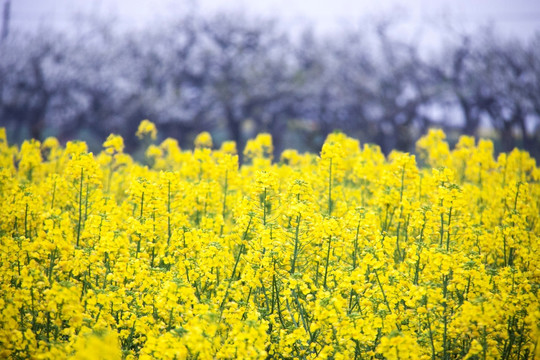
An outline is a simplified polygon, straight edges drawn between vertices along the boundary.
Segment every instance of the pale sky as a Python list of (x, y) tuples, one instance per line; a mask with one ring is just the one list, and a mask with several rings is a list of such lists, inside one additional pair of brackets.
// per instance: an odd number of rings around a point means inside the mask
[[(50, 25), (68, 28), (73, 22), (74, 14), (79, 13), (85, 15), (114, 15), (121, 26), (142, 26), (173, 18), (195, 5), (202, 14), (219, 10), (240, 10), (250, 14), (278, 17), (284, 26), (293, 30), (311, 24), (317, 32), (327, 33), (337, 29), (343, 25), (353, 26), (367, 19), (378, 19), (384, 14), (391, 14), (396, 21), (404, 26), (404, 34), (430, 31), (432, 24), (439, 25), (448, 20), (460, 29), (469, 30), (490, 24), (494, 25), (501, 35), (509, 35), (527, 38), (540, 29), (540, 0), (318, 0), (221, 0), (37, 0), (11, 0), (12, 17), (11, 28), (37, 29), (40, 25)], [(2, 4), (8, 0), (0, 0)]]

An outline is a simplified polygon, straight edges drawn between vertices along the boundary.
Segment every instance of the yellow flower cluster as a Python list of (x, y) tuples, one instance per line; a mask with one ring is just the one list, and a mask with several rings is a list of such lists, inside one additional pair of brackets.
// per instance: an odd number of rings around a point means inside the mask
[[(297, 359), (525, 359), (540, 358), (540, 246), (540, 171), (529, 154), (518, 150), (494, 158), (492, 143), (463, 136), (452, 151), (440, 131), (433, 131), (418, 142), (421, 167), (414, 155), (396, 152), (385, 157), (376, 146), (360, 144), (342, 134), (330, 134), (319, 155), (284, 151), (280, 162), (272, 162), (272, 143), (269, 135), (260, 135), (245, 148), (246, 165), (239, 166), (235, 143), (225, 143), (219, 151), (212, 148), (212, 137), (207, 133), (197, 136), (195, 150), (181, 150), (172, 138), (155, 145), (146, 140), (148, 165), (141, 165), (124, 152), (123, 138), (111, 134), (99, 154), (89, 153), (84, 142), (68, 142), (64, 148), (54, 139), (26, 142), (20, 148), (8, 145), (4, 129), (0, 134), (0, 358), (159, 359)], [(155, 137), (155, 126), (144, 121), (137, 134)]]
[(155, 140), (157, 136), (157, 130), (155, 124), (154, 124), (148, 120), (143, 120), (140, 124), (136, 133), (136, 135), (139, 139), (143, 139), (144, 137), (148, 136), (153, 140)]

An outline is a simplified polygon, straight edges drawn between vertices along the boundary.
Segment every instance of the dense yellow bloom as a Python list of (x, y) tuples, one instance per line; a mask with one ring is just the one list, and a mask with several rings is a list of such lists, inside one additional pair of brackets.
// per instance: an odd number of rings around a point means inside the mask
[[(217, 151), (208, 132), (197, 136), (193, 150), (182, 150), (172, 138), (157, 144), (145, 143), (146, 165), (139, 164), (123, 151), (123, 138), (109, 135), (100, 154), (89, 153), (86, 143), (73, 141), (62, 147), (55, 138), (24, 142), (20, 149), (7, 143), (4, 129), (0, 129), (0, 270), (0, 358), (155, 359), (263, 359), (267, 358), (330, 359), (387, 359), (530, 358), (540, 356), (540, 312), (538, 296), (540, 273), (540, 172), (530, 154), (517, 150), (494, 158), (492, 142), (463, 136), (452, 151), (442, 131), (432, 131), (418, 142), (419, 157), (396, 151), (385, 157), (377, 146), (361, 144), (341, 133), (329, 134), (319, 156), (286, 149), (275, 163), (271, 135), (263, 134), (248, 142), (243, 152), (245, 163), (240, 167), (235, 142), (225, 142)], [(145, 119), (136, 134), (142, 139), (156, 138), (156, 127)]]
[(155, 124), (148, 120), (143, 120), (139, 125), (136, 135), (139, 139), (143, 139), (145, 136), (149, 136), (152, 140), (155, 140), (157, 136), (157, 130)]
[(203, 132), (196, 136), (194, 143), (195, 147), (201, 147), (212, 148), (212, 138), (209, 132)]
[(122, 152), (124, 148), (124, 144), (123, 139), (121, 136), (112, 134), (111, 135), (110, 134), (104, 143), (103, 144), (104, 149), (105, 147), (105, 152), (110, 155), (111, 155), (115, 153), (120, 153)]
[(268, 166), (273, 158), (273, 147), (272, 140), (270, 134), (264, 133), (260, 134), (254, 139), (248, 141), (245, 148), (243, 153), (247, 161), (251, 161), (255, 167), (259, 167)]
[(119, 343), (117, 334), (113, 332), (109, 332), (104, 334), (91, 334), (80, 336), (74, 345), (74, 353), (71, 357), (74, 359), (89, 360), (118, 360), (122, 358), (122, 355), (119, 347)]
[[(445, 141), (446, 135), (441, 129), (431, 129), (426, 136), (420, 139), (417, 143), (417, 149), (420, 153), (421, 157), (425, 160), (427, 164), (433, 167), (446, 166), (450, 155), (450, 150), (448, 145)], [(471, 142), (467, 138), (459, 142), (462, 143)]]

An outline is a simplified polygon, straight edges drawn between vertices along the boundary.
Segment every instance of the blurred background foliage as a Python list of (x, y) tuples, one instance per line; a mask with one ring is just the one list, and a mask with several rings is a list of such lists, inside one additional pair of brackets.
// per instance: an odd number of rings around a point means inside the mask
[(98, 150), (109, 133), (122, 134), (128, 151), (137, 151), (136, 128), (142, 119), (149, 119), (157, 125), (160, 138), (174, 137), (184, 149), (192, 147), (194, 137), (201, 131), (210, 131), (217, 145), (226, 140), (235, 140), (241, 150), (247, 139), (261, 132), (271, 133), (277, 154), (286, 148), (318, 152), (327, 134), (338, 129), (365, 142), (377, 143), (386, 154), (393, 149), (414, 152), (414, 142), (431, 127), (443, 127), (452, 143), (461, 134), (491, 137), (499, 151), (508, 151), (515, 147), (525, 148), (536, 158), (540, 158), (540, 33), (525, 41), (497, 36), (496, 29), (479, 30), (474, 33), (448, 32), (444, 44), (431, 51), (426, 51), (412, 41), (407, 42), (391, 35), (393, 22), (387, 18), (329, 35), (318, 35), (309, 29), (292, 34), (276, 25), (276, 20), (231, 12), (210, 15), (188, 12), (180, 18), (142, 29), (121, 30), (108, 18), (81, 21), (73, 32), (42, 28), (38, 31), (5, 31), (0, 42), (0, 126), (5, 127), (12, 144), (27, 138), (43, 139), (54, 135), (61, 140), (80, 139), (87, 141), (91, 150)]

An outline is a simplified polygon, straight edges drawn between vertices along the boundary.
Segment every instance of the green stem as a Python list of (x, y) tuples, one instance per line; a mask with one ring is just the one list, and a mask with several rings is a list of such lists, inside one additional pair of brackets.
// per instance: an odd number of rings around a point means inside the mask
[(263, 200), (262, 198), (263, 212), (263, 225), (266, 225), (267, 209), (267, 204), (266, 200), (267, 194), (267, 190), (265, 187), (264, 191)]
[[(431, 346), (432, 360), (435, 360), (436, 356), (435, 355), (435, 348), (434, 343), (433, 334), (430, 317), (428, 312), (427, 316), (428, 328), (429, 332), (430, 344)], [(427, 307), (427, 304), (426, 305)]]
[(285, 321), (284, 321), (282, 312), (281, 307), (280, 297), (279, 290), (279, 286), (276, 278), (274, 274), (273, 280), (275, 289), (277, 310), (278, 314), (278, 317), (283, 327), (285, 327)]
[(328, 180), (329, 184), (328, 201), (328, 216), (331, 216), (332, 210), (332, 205), (333, 207), (332, 200), (332, 158), (330, 158), (329, 169), (329, 176)]
[(417, 261), (415, 267), (415, 273), (414, 282), (413, 280), (414, 285), (418, 285), (419, 279), (420, 270), (421, 250), (422, 250), (424, 233), (426, 225), (426, 213), (424, 210), (423, 217), (423, 222), (422, 227), (420, 231), (419, 240), (417, 246)]
[(486, 327), (484, 324), (483, 328), (482, 337), (482, 349), (483, 347), (482, 356), (483, 360), (486, 360), (487, 356), (487, 336)]
[(150, 266), (153, 267), (154, 267), (154, 263), (156, 254), (156, 250), (155, 248), (157, 243), (156, 234), (156, 229), (155, 216), (156, 218), (155, 211), (155, 207), (152, 214), (153, 226), (153, 231), (152, 242), (153, 244), (151, 254), (151, 262)]
[(297, 224), (295, 232), (295, 243), (293, 255), (293, 259), (292, 260), (290, 274), (294, 274), (295, 272), (295, 267), (299, 249), (299, 229), (301, 217), (300, 213), (297, 217)]
[[(352, 263), (352, 270), (353, 272), (356, 268), (357, 264), (356, 265), (358, 253), (358, 241), (359, 235), (360, 221), (359, 219), (357, 226), (355, 238), (353, 246)], [(352, 310), (352, 302), (353, 296), (356, 292), (351, 288), (350, 292), (349, 299), (348, 313), (350, 314)], [(351, 283), (354, 284), (354, 281)]]
[(168, 228), (167, 235), (168, 233), (167, 242), (167, 247), (169, 247), (172, 234), (171, 227), (171, 184), (169, 179), (168, 184), (168, 190), (167, 209), (168, 216), (167, 221), (167, 230)]
[(453, 207), (451, 206), (449, 210), (448, 219), (447, 234), (446, 249), (447, 253), (449, 251), (450, 239), (450, 233), (451, 225), (452, 213)]
[(328, 271), (329, 261), (331, 246), (331, 241), (332, 237), (330, 236), (328, 240), (328, 244), (326, 260), (325, 265), (325, 270), (323, 282), (323, 286), (326, 290), (327, 288), (327, 277)]
[[(442, 249), (443, 244), (444, 232), (444, 213), (442, 212), (441, 211), (440, 218), (441, 223), (440, 228), (440, 246)], [(443, 204), (443, 199), (441, 199), (440, 204), (441, 208)]]
[(55, 181), (53, 187), (52, 196), (51, 205), (51, 209), (53, 209), (54, 208), (55, 198), (57, 183), (55, 178)]
[(110, 193), (110, 189), (111, 185), (113, 171), (112, 170), (112, 163), (110, 163), (108, 169), (107, 185), (106, 190), (107, 193)]
[(140, 210), (140, 221), (142, 221), (143, 214), (144, 198), (144, 193), (143, 191), (141, 195)]
[(81, 229), (82, 223), (82, 196), (83, 182), (83, 178), (84, 170), (81, 168), (80, 180), (78, 205), (79, 205), (78, 213), (78, 217), (77, 236), (76, 244), (77, 248), (79, 246)]
[(88, 204), (89, 198), (89, 185), (87, 181), (86, 186), (85, 203), (85, 207), (84, 222), (86, 222), (88, 215), (88, 210), (89, 202)]
[(518, 182), (517, 184), (517, 188), (515, 197), (514, 202), (514, 209), (513, 207), (514, 212), (516, 211), (517, 207), (517, 205), (519, 194), (521, 182)]
[(448, 305), (447, 303), (448, 287), (448, 283), (450, 275), (443, 275), (442, 283), (443, 287), (443, 296), (444, 300), (442, 304), (443, 306), (443, 360), (449, 359), (448, 350), (448, 318), (447, 309)]
[(305, 310), (301, 304), (299, 300), (297, 290), (293, 290), (292, 294), (293, 294), (296, 305), (298, 309), (299, 315), (300, 313), (300, 318), (302, 322), (304, 328), (309, 335), (312, 340), (313, 336), (310, 330), (310, 327), (308, 323), (306, 313), (305, 315)]
[(223, 203), (222, 214), (223, 220), (225, 220), (226, 210), (227, 206), (226, 205), (228, 189), (228, 168), (225, 173), (224, 191), (223, 198)]
[(25, 206), (25, 218), (24, 222), (25, 234), (25, 238), (28, 239), (29, 239), (28, 222), (28, 203), (26, 203)]
[(239, 262), (242, 254), (245, 248), (245, 243), (244, 243), (247, 238), (247, 235), (252, 222), (252, 216), (250, 216), (248, 224), (245, 231), (243, 235), (242, 242), (235, 260), (235, 262), (231, 276), (229, 279), (228, 285), (221, 303), (220, 306), (221, 311), (223, 311), (223, 308), (231, 287), (232, 282), (234, 279)]
[(377, 282), (381, 290), (381, 294), (382, 292), (384, 302), (389, 312), (392, 313), (392, 312), (383, 287), (381, 282), (380, 281), (377, 270), (375, 269), (372, 271), (375, 273)]
[[(143, 220), (143, 216), (144, 198), (144, 193), (143, 191), (141, 195), (140, 210), (140, 214), (139, 221), (142, 222)], [(136, 254), (136, 258), (138, 258), (138, 255), (141, 249), (142, 234), (139, 234), (139, 238), (137, 244)]]

